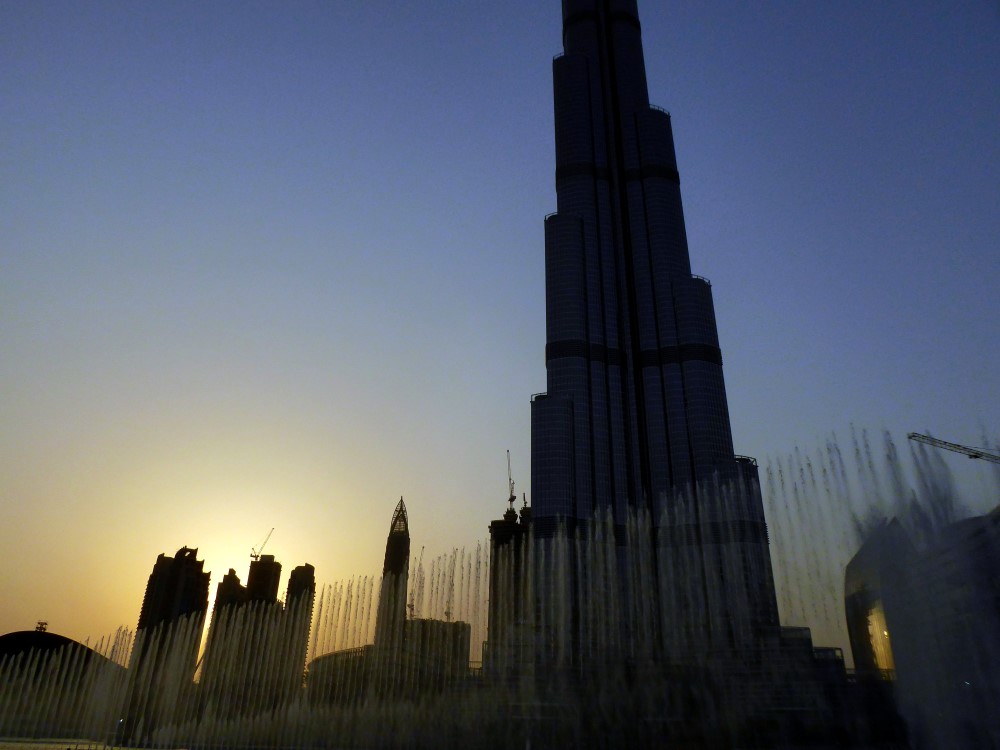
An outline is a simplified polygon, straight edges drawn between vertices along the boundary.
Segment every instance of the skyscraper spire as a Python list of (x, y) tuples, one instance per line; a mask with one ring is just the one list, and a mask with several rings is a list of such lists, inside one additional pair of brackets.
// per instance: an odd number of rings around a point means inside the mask
[(406, 608), (406, 594), (410, 545), (407, 514), (402, 496), (394, 511), (387, 539), (374, 642), (376, 646), (397, 650), (401, 647)]

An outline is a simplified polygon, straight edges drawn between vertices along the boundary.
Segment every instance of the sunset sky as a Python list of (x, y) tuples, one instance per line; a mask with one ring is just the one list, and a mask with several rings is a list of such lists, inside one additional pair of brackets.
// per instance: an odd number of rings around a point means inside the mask
[[(158, 553), (197, 546), (215, 585), (230, 566), (245, 580), (251, 548), (274, 526), (266, 551), (290, 568), (310, 561), (322, 583), (379, 571), (392, 510), (404, 495), (416, 554), (476, 546), (505, 507), (509, 448), (517, 493), (530, 492), (529, 397), (544, 389), (543, 217), (555, 209), (550, 60), (562, 50), (558, 0), (506, 0), (148, 3), (0, 0), (0, 634), (48, 620), (51, 630), (82, 640), (136, 623), (148, 573)], [(672, 113), (693, 270), (713, 282), (736, 450), (767, 461), (851, 430), (924, 431), (966, 445), (1000, 440), (1000, 6), (990, 0), (814, 3), (640, 2), (651, 100)], [(949, 455), (969, 497), (983, 510), (999, 500), (988, 469)]]

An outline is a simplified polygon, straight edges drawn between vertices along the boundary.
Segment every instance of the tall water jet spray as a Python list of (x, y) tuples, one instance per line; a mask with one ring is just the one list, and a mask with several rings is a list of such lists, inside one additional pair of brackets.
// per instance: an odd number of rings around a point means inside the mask
[(811, 625), (826, 642), (846, 645), (847, 639), (839, 602), (843, 601), (843, 571), (849, 560), (872, 534), (895, 517), (916, 540), (931, 539), (957, 520), (990, 510), (1000, 498), (992, 483), (992, 466), (966, 467), (979, 470), (964, 478), (964, 493), (943, 455), (922, 445), (910, 445), (908, 451), (901, 452), (890, 434), (884, 431), (876, 443), (868, 431), (851, 428), (846, 446), (834, 434), (813, 450), (796, 449), (788, 456), (768, 459), (764, 472), (765, 509), (773, 542), (775, 574), (782, 620)]
[[(822, 641), (844, 647), (853, 659), (859, 684), (868, 684), (872, 701), (882, 701), (888, 711), (899, 710), (911, 739), (921, 747), (992, 746), (1000, 732), (987, 718), (1000, 693), (1000, 657), (995, 646), (1000, 629), (1000, 613), (987, 604), (1000, 596), (994, 572), (1000, 565), (1000, 498), (991, 466), (954, 465), (965, 473), (960, 483), (942, 453), (923, 444), (912, 444), (902, 452), (887, 431), (876, 441), (867, 431), (851, 429), (848, 450), (832, 435), (820, 449), (770, 461), (766, 473), (767, 511), (776, 548), (775, 566), (782, 620), (808, 624)], [(888, 692), (876, 689), (880, 681)]]
[[(456, 550), (425, 562), (421, 556), (411, 560), (404, 636), (393, 690), (366, 690), (383, 586), (376, 577), (362, 577), (319, 588), (310, 638), (309, 673), (305, 689), (275, 690), (285, 674), (282, 643), (297, 627), (277, 625), (275, 610), (260, 606), (218, 621), (216, 638), (246, 645), (248, 633), (274, 632), (251, 674), (246, 669), (247, 649), (222, 668), (225, 679), (194, 682), (178, 668), (143, 669), (104, 679), (94, 701), (79, 700), (78, 685), (99, 683), (98, 672), (68, 657), (53, 671), (24, 673), (24, 661), (0, 664), (0, 686), (14, 685), (32, 698), (34, 731), (71, 722), (79, 736), (99, 740), (111, 738), (123, 705), (156, 706), (158, 713), (131, 729), (147, 743), (165, 747), (278, 747), (395, 746), (404, 740), (413, 747), (490, 747), (559, 746), (598, 741), (610, 746), (697, 746), (800, 745), (838, 736), (850, 747), (853, 703), (846, 679), (827, 672), (829, 650), (815, 649), (806, 629), (786, 627), (757, 632), (755, 651), (677, 646), (695, 643), (699, 632), (630, 631), (622, 623), (654, 621), (649, 608), (677, 594), (667, 569), (650, 576), (656, 558), (656, 521), (642, 512), (626, 516), (624, 546), (614, 517), (537, 539), (516, 512), (514, 535), (486, 556), (483, 547)], [(883, 466), (900, 455), (887, 445), (881, 449), (859, 432), (845, 452), (832, 437), (821, 449), (772, 462), (765, 473), (783, 620), (813, 626), (836, 617), (844, 592), (838, 579), (856, 544), (854, 519), (865, 516), (866, 493), (881, 487), (881, 508), (911, 507), (914, 499), (960, 508), (967, 503), (960, 497), (942, 498), (939, 490), (952, 486), (933, 459), (918, 471)], [(588, 568), (590, 592), (564, 588), (555, 596), (537, 597), (533, 587), (535, 566), (547, 566), (556, 580), (570, 581), (569, 570)], [(17, 692), (0, 688), (0, 732), (20, 734), (26, 730)], [(198, 637), (182, 623), (163, 652), (186, 653), (185, 643)], [(700, 497), (719, 492), (713, 503), (746, 503), (730, 496), (746, 486), (702, 488)], [(574, 626), (572, 601), (583, 593), (593, 605)], [(723, 558), (721, 573), (739, 582), (743, 561)], [(905, 688), (900, 676), (900, 693), (919, 709), (920, 680)], [(325, 667), (334, 667), (344, 679), (323, 688)], [(753, 632), (751, 617), (731, 622), (736, 634)], [(482, 671), (473, 664), (483, 638), (489, 642)], [(865, 466), (855, 469), (847, 459), (855, 446)], [(225, 707), (237, 690), (244, 690), (237, 706)], [(902, 491), (906, 502), (891, 502), (890, 491)], [(490, 630), (470, 626), (485, 622), (489, 612)], [(118, 642), (101, 648), (122, 651)], [(892, 627), (892, 605), (885, 621)]]

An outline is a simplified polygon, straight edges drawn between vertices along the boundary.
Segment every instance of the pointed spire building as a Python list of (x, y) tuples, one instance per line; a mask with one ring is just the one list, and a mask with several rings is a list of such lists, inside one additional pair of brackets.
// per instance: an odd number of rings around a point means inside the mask
[(374, 637), (374, 673), (371, 685), (380, 695), (396, 688), (400, 672), (406, 619), (406, 599), (410, 545), (410, 539), (406, 508), (402, 496), (394, 511), (387, 540)]

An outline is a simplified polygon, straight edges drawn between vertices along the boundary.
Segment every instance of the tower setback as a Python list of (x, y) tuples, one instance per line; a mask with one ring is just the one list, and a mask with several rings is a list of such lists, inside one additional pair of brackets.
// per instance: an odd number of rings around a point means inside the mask
[(565, 0), (563, 7), (564, 54), (554, 60), (557, 211), (545, 221), (547, 392), (532, 401), (532, 475), (534, 520), (560, 516), (585, 520), (601, 510), (611, 510), (620, 524), (628, 507), (654, 508), (682, 488), (720, 476), (729, 480), (736, 470), (711, 287), (706, 279), (692, 275), (669, 114), (649, 104), (638, 16), (634, 0)]
[[(630, 632), (656, 633), (657, 648), (678, 655), (697, 647), (740, 648), (764, 628), (779, 624), (756, 461), (734, 454), (711, 284), (691, 271), (670, 115), (649, 102), (636, 0), (563, 0), (563, 54), (553, 60), (557, 211), (545, 219), (546, 359), (547, 391), (531, 401), (532, 523), (535, 539), (551, 538), (560, 529), (586, 535), (597, 525), (610, 523), (622, 549), (616, 561), (622, 580), (620, 612), (632, 608)], [(546, 552), (546, 567), (536, 566), (537, 591), (543, 599), (558, 588), (569, 593), (574, 650), (591, 641), (582, 622), (595, 581), (587, 564), (560, 565)], [(636, 536), (629, 519), (642, 520), (643, 542), (638, 545), (625, 541)], [(586, 560), (588, 553), (581, 547), (576, 559)]]

